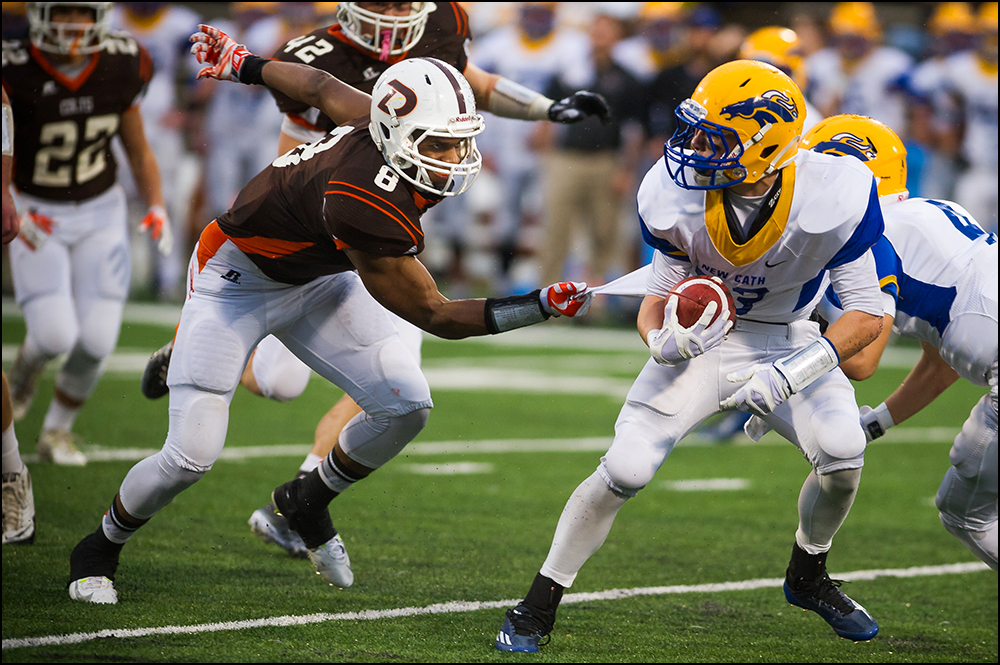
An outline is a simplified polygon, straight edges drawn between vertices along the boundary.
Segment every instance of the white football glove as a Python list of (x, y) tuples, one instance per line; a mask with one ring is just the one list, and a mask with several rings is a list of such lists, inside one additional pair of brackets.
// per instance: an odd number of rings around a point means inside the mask
[(768, 415), (778, 406), (788, 399), (793, 392), (787, 379), (774, 364), (757, 364), (745, 370), (728, 374), (727, 380), (734, 383), (745, 382), (733, 395), (720, 403), (720, 408), (724, 410), (738, 409), (745, 412), (750, 412), (760, 416)]
[(675, 293), (669, 297), (665, 310), (665, 323), (662, 329), (648, 332), (647, 339), (651, 356), (659, 365), (672, 366), (702, 354), (718, 345), (734, 324), (728, 318), (728, 310), (724, 310), (714, 322), (709, 324), (718, 309), (718, 303), (713, 301), (706, 307), (698, 321), (691, 328), (685, 328), (679, 324), (676, 312), (678, 304), (678, 297)]
[(157, 248), (162, 256), (169, 256), (173, 247), (173, 239), (171, 226), (165, 209), (161, 206), (151, 206), (140, 224), (140, 232), (149, 232), (153, 240), (157, 241)]
[(895, 425), (892, 417), (884, 401), (874, 409), (866, 405), (860, 406), (860, 421), (865, 433), (866, 439), (868, 443), (884, 435), (887, 430)]

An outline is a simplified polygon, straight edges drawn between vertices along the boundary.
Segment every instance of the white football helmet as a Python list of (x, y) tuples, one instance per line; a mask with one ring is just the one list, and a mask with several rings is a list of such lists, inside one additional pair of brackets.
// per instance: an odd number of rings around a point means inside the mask
[[(45, 52), (71, 55), (95, 53), (103, 49), (111, 30), (111, 16), (112, 2), (27, 2), (26, 11), (29, 24), (29, 34), (31, 43), (40, 50)], [(67, 7), (92, 9), (94, 13), (94, 23), (53, 23), (51, 19), (53, 7)]]
[(425, 30), (429, 14), (437, 8), (434, 2), (411, 2), (411, 10), (408, 16), (390, 16), (363, 9), (355, 2), (340, 2), (337, 6), (337, 17), (343, 33), (354, 42), (366, 50), (379, 54), (381, 59), (385, 60), (390, 56), (400, 55), (412, 48), (421, 38)]
[[(485, 129), (485, 119), (477, 112), (474, 94), (465, 77), (449, 64), (433, 58), (414, 58), (405, 60), (388, 68), (376, 82), (372, 94), (370, 133), (387, 162), (400, 176), (420, 189), (438, 196), (457, 196), (470, 187), (481, 169), (482, 157), (476, 146), (475, 137)], [(458, 164), (429, 158), (420, 153), (420, 144), (430, 137), (460, 139)], [(443, 183), (435, 183), (432, 174), (447, 178)]]

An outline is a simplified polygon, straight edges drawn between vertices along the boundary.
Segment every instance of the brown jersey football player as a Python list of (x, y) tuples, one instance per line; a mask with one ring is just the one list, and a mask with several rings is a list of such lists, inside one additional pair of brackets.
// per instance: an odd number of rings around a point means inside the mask
[[(466, 50), (471, 36), (468, 16), (459, 3), (397, 2), (354, 3), (344, 1), (337, 6), (338, 23), (289, 40), (277, 50), (272, 59), (285, 62), (304, 63), (329, 73), (356, 89), (369, 94), (378, 78), (389, 66), (412, 57), (435, 57), (462, 72), (474, 91), (477, 105), (503, 117), (572, 123), (594, 113), (605, 119), (610, 111), (600, 96), (582, 91), (557, 103), (497, 75), (487, 73), (468, 61)], [(253, 393), (283, 402), (302, 393), (311, 371), (273, 337), (268, 337), (257, 347), (242, 376), (242, 384)], [(279, 142), (280, 155), (301, 144), (320, 140), (338, 124), (318, 108), (271, 89), (279, 108), (285, 115)], [(300, 474), (312, 470), (332, 449), (342, 429), (362, 409), (345, 394), (316, 425), (314, 446), (299, 469)], [(276, 543), (294, 556), (306, 556), (306, 547), (270, 504), (255, 511), (248, 522), (254, 532), (268, 542)], [(143, 378), (143, 393), (150, 397), (166, 395), (166, 368), (171, 348), (170, 343), (153, 355)], [(403, 320), (394, 319), (404, 342), (419, 360), (422, 331)]]
[[(454, 339), (501, 332), (541, 322), (553, 315), (584, 315), (592, 297), (583, 283), (559, 283), (527, 295), (497, 299), (448, 301), (417, 257), (423, 247), (422, 212), (441, 199), (467, 191), (482, 165), (474, 139), (485, 128), (468, 81), (452, 66), (436, 59), (407, 59), (385, 70), (370, 97), (311, 67), (256, 58), (218, 29), (203, 25), (193, 50), (206, 66), (198, 76), (270, 85), (321, 110), (339, 125), (321, 141), (298, 147), (276, 160), (246, 186), (231, 210), (206, 228), (192, 257), (186, 301), (180, 319), (169, 372), (170, 424), (163, 450), (132, 467), (98, 529), (79, 542), (71, 556), (70, 598), (95, 603), (117, 603), (113, 581), (122, 547), (141, 526), (210, 468), (223, 449), (228, 421), (228, 407), (249, 354), (262, 338), (272, 333), (315, 371), (347, 392), (364, 409), (348, 423), (331, 453), (311, 472), (273, 490), (275, 506), (304, 541), (311, 562), (327, 582), (343, 588), (354, 583), (349, 557), (326, 508), (333, 498), (393, 458), (424, 426), (432, 404), (429, 388), (416, 360), (404, 347), (386, 309), (436, 336)], [(369, 114), (350, 119), (367, 103)]]
[(156, 161), (146, 141), (138, 104), (153, 72), (148, 54), (128, 34), (109, 31), (111, 2), (84, 3), (27, 3), (30, 38), (3, 42), (3, 88), (9, 96), (15, 129), (14, 198), (22, 216), (20, 238), (9, 245), (15, 294), (28, 330), (10, 374), (15, 419), (22, 417), (30, 407), (40, 372), (48, 361), (64, 353), (69, 354), (56, 378), (55, 394), (45, 418), (37, 449), (42, 459), (60, 464), (81, 465), (87, 460), (73, 442), (71, 431), (75, 418), (101, 376), (105, 359), (116, 345), (124, 301), (129, 291), (130, 265), (124, 192), (116, 183), (116, 164), (110, 141), (119, 136), (150, 213), (142, 224), (160, 238), (160, 249), (169, 251), (170, 238)]

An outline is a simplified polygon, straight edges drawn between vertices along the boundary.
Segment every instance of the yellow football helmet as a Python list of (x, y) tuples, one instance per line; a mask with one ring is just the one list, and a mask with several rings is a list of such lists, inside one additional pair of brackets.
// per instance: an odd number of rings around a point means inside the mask
[(804, 61), (800, 49), (800, 42), (797, 34), (792, 29), (776, 26), (767, 26), (752, 32), (744, 41), (737, 56), (741, 59), (757, 60), (771, 64), (790, 76), (802, 90), (805, 86), (805, 74)]
[(929, 31), (936, 36), (940, 36), (954, 32), (969, 34), (976, 32), (976, 20), (968, 2), (943, 2), (936, 6), (928, 23)]
[(829, 22), (831, 31), (838, 36), (856, 36), (863, 37), (871, 41), (877, 41), (881, 35), (881, 28), (874, 5), (870, 2), (839, 2), (832, 10)]
[(840, 114), (825, 119), (812, 128), (803, 139), (802, 148), (818, 152), (837, 155), (851, 155), (863, 161), (875, 175), (879, 197), (882, 204), (906, 200), (909, 195), (906, 185), (907, 173), (906, 157), (907, 151), (902, 141), (888, 126), (870, 117), (848, 114)]
[[(717, 67), (704, 77), (690, 98), (681, 103), (675, 112), (679, 127), (664, 146), (668, 172), (677, 184), (686, 189), (717, 189), (742, 182), (753, 183), (790, 164), (799, 146), (805, 115), (805, 103), (802, 93), (790, 77), (771, 65), (755, 60), (736, 60)], [(712, 155), (705, 155), (710, 148)]]
[(998, 2), (984, 2), (980, 7), (977, 19), (978, 27), (979, 31), (985, 33), (998, 33)]

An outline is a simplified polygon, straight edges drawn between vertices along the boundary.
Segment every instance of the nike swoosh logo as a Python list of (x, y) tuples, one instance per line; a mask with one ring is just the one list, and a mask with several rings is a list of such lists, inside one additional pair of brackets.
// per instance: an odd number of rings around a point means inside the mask
[(769, 268), (772, 268), (787, 262), (787, 260), (785, 260), (772, 264), (765, 260), (765, 266)]

